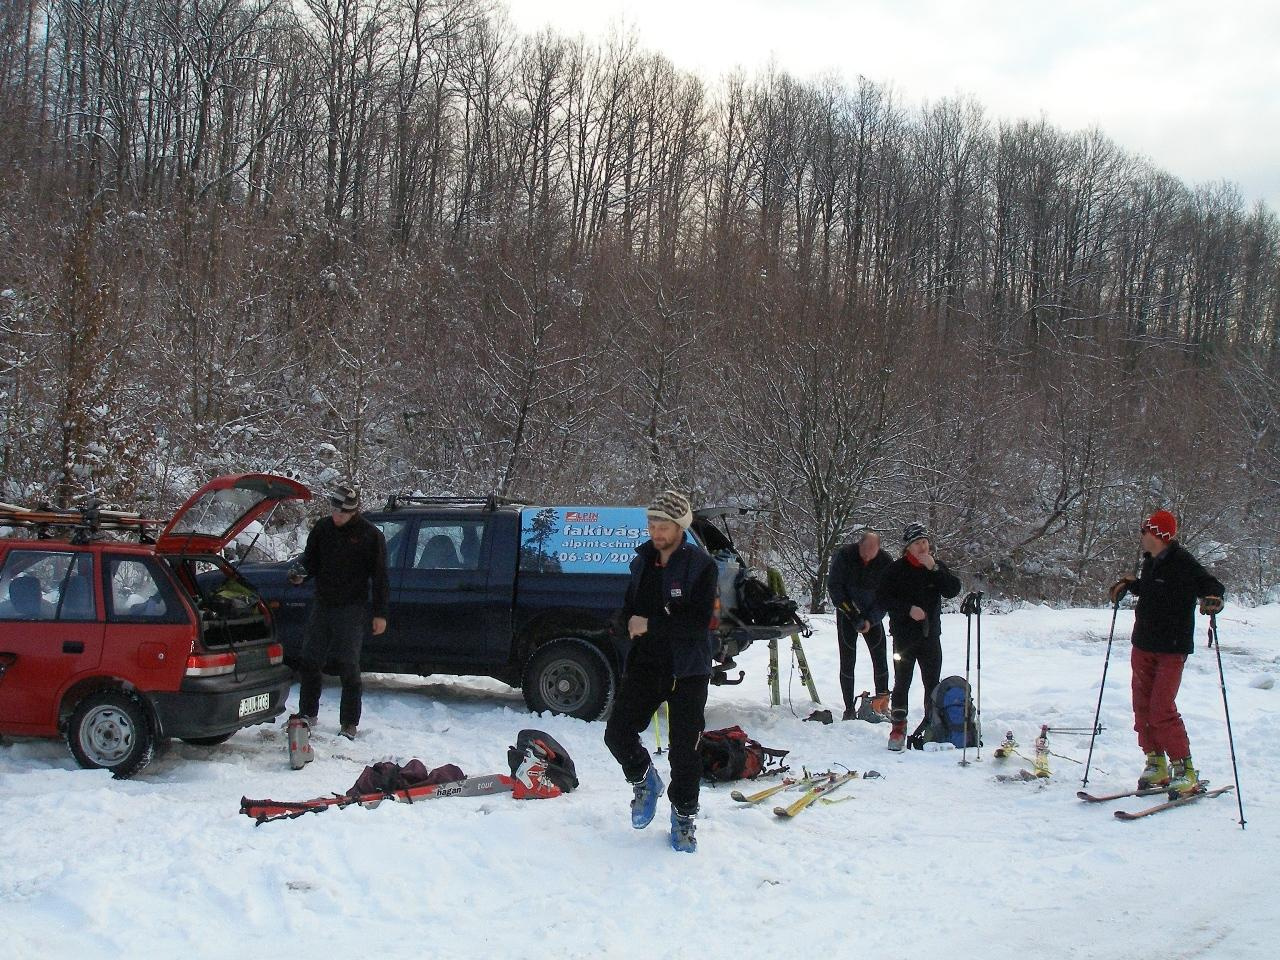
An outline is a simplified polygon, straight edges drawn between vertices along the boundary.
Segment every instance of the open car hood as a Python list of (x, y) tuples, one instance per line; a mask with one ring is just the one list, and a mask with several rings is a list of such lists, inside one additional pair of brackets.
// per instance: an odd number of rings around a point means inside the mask
[(307, 487), (291, 479), (268, 474), (241, 474), (222, 476), (208, 482), (193, 494), (179, 509), (157, 539), (155, 550), (160, 553), (217, 553), (258, 517), (282, 501), (291, 499), (308, 500), (312, 496)]

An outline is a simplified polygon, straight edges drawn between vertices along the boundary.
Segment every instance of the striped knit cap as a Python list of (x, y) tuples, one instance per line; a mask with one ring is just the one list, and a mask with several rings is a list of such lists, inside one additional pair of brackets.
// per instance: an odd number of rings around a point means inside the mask
[(911, 523), (906, 526), (903, 533), (903, 542), (904, 546), (908, 546), (915, 541), (921, 539), (927, 539), (929, 536), (928, 532), (922, 524), (916, 523)]
[(694, 518), (689, 500), (677, 491), (667, 490), (657, 495), (647, 508), (647, 518), (677, 523), (682, 529), (688, 530)]

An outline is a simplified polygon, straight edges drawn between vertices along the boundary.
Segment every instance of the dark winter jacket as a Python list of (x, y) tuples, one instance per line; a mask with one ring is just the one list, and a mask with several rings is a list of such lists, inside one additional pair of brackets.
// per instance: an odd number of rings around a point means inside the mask
[(854, 620), (868, 620), (873, 626), (883, 620), (886, 611), (877, 599), (877, 590), (884, 572), (893, 563), (890, 557), (882, 548), (867, 564), (862, 562), (857, 542), (840, 548), (834, 553), (827, 581), (828, 593), (838, 611), (845, 612), (845, 605), (849, 604), (861, 613)]
[[(882, 575), (877, 595), (878, 604), (887, 611), (896, 648), (904, 649), (930, 639), (936, 640), (940, 635), (941, 599), (956, 597), (962, 588), (959, 579), (939, 560), (932, 571), (922, 566), (915, 566), (904, 556), (891, 563)], [(910, 619), (909, 611), (912, 606), (918, 606), (927, 613), (924, 622)]]
[[(714, 612), (718, 574), (715, 562), (704, 550), (686, 539), (675, 551), (665, 567), (657, 567), (659, 555), (651, 540), (639, 545), (630, 566), (631, 578), (621, 614), (621, 624), (625, 635), (626, 624), (633, 614), (648, 617), (648, 633), (635, 639), (634, 643), (657, 642), (671, 645), (674, 677), (711, 675), (713, 652), (710, 625)], [(655, 575), (660, 573), (660, 583), (655, 583)]]
[(360, 514), (356, 514), (339, 528), (330, 516), (320, 519), (310, 531), (305, 549), (298, 562), (315, 581), (316, 598), (319, 603), (331, 606), (362, 605), (369, 603), (372, 594), (372, 616), (384, 618), (388, 616), (389, 588), (385, 539), (381, 531)]
[(1224, 585), (1204, 570), (1197, 560), (1175, 540), (1156, 557), (1144, 553), (1139, 579), (1131, 585), (1130, 590), (1138, 598), (1132, 640), (1133, 646), (1146, 652), (1190, 654), (1194, 651), (1194, 623), (1197, 598), (1208, 596), (1224, 597)]

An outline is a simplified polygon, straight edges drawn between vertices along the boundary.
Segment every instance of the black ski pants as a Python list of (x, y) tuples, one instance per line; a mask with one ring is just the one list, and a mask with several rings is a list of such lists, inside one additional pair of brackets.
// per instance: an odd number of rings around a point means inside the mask
[(857, 691), (855, 685), (855, 669), (857, 653), (857, 643), (860, 636), (865, 641), (871, 658), (874, 687), (873, 693), (877, 695), (889, 691), (886, 635), (882, 622), (874, 623), (866, 634), (859, 634), (856, 628), (858, 621), (841, 611), (837, 613), (840, 688), (846, 710), (852, 710)]
[(673, 807), (682, 815), (694, 815), (698, 809), (702, 765), (697, 744), (705, 726), (704, 714), (710, 676), (673, 677), (670, 645), (642, 635), (634, 641), (604, 735), (605, 744), (620, 765), (627, 780), (634, 783), (643, 777), (652, 760), (639, 735), (648, 727), (659, 706), (665, 702), (670, 706), (669, 737), (670, 779), (667, 796)]
[(299, 662), (299, 713), (308, 716), (317, 716), (321, 695), (323, 669), (330, 661), (337, 664), (342, 685), (339, 713), (340, 725), (358, 725), (361, 716), (362, 700), (362, 685), (360, 662), (362, 643), (371, 618), (366, 605), (329, 606), (317, 602), (313, 604), (306, 641)]
[(895, 637), (894, 652), (894, 685), (891, 698), (891, 706), (895, 715), (907, 712), (908, 695), (917, 663), (924, 686), (924, 702), (926, 709), (933, 690), (939, 684), (942, 662), (942, 651), (939, 637), (924, 637), (900, 646)]

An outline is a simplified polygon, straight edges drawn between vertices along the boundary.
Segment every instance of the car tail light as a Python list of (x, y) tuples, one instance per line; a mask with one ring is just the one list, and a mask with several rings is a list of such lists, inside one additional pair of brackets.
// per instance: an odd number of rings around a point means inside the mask
[(271, 665), (278, 665), (283, 663), (284, 655), (282, 644), (274, 643), (269, 645), (267, 650), (269, 663)]
[(721, 608), (721, 602), (718, 596), (714, 601), (713, 612), (709, 625), (709, 631), (714, 633), (720, 627), (720, 620), (719, 616)]
[(233, 673), (235, 669), (236, 657), (234, 653), (219, 653), (217, 654), (192, 654), (188, 657), (185, 675), (195, 677), (203, 677), (218, 676)]

